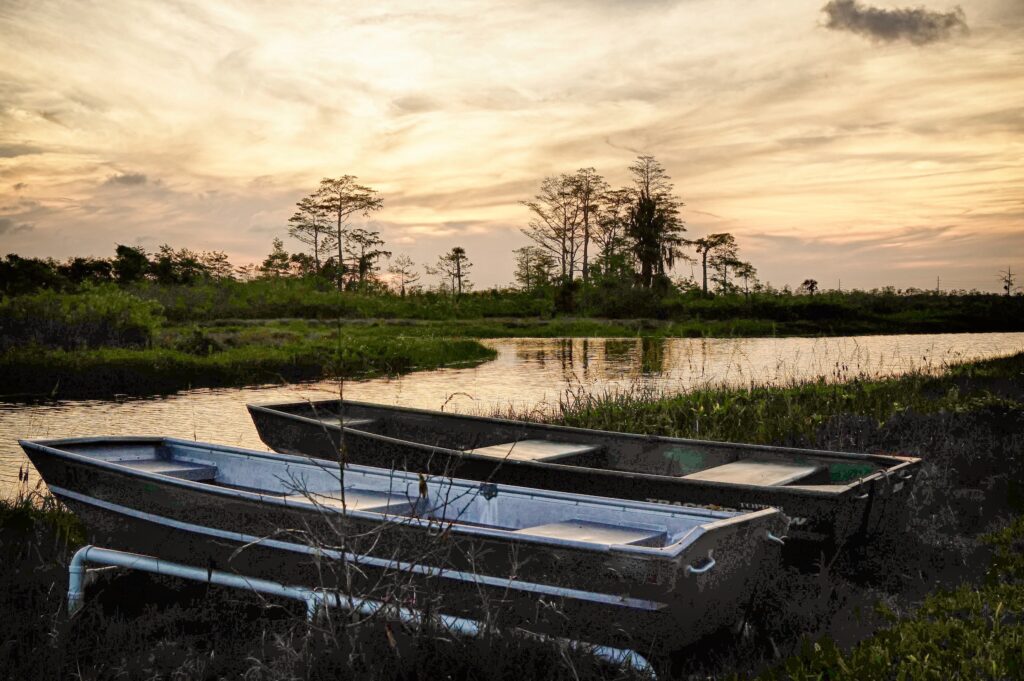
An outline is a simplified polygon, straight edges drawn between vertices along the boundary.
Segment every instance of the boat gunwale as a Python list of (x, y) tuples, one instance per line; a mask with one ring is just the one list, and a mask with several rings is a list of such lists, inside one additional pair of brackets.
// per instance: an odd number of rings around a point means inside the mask
[[(559, 539), (461, 523), (456, 521), (443, 521), (362, 510), (328, 507), (307, 499), (292, 499), (250, 491), (218, 486), (134, 468), (127, 465), (57, 448), (54, 444), (133, 443), (172, 443), (194, 448), (198, 446), (275, 461), (282, 460), (312, 467), (337, 463), (311, 457), (302, 457), (160, 436), (93, 436), (89, 437), (42, 440), (18, 439), (22, 448), (41, 450), (49, 455), (144, 480), (148, 479), (197, 492), (261, 503), (284, 508), (319, 512), (400, 526), (428, 529), (439, 525), (471, 537), (554, 546), (603, 553), (629, 554), (651, 560), (674, 562), (704, 534), (744, 521), (756, 522), (761, 516), (780, 514), (774, 507), (739, 512), (719, 511), (701, 507), (669, 506), (656, 503), (555, 491), (500, 484), (498, 489), (530, 497), (542, 496), (557, 499), (573, 498), (610, 505), (638, 507), (648, 511), (670, 515), (696, 516), (696, 525), (683, 533), (677, 541), (662, 547), (601, 543)], [(387, 471), (405, 476), (412, 475), (406, 472), (362, 465), (346, 464), (347, 468)], [(480, 486), (479, 482), (441, 476), (433, 476), (471, 488)], [(729, 513), (726, 517), (714, 518), (713, 513)]]
[[(582, 433), (613, 438), (625, 438), (649, 442), (656, 441), (721, 448), (735, 447), (743, 450), (798, 455), (810, 455), (879, 463), (882, 459), (888, 466), (842, 485), (829, 485), (835, 489), (802, 489), (798, 486), (772, 486), (704, 480), (691, 480), (678, 476), (598, 468), (541, 461), (524, 461), (507, 458), (501, 459), (499, 465), (528, 466), (539, 466), (565, 472), (582, 470), (592, 474), (645, 479), (672, 480), (681, 485), (706, 487), (725, 490), (756, 491), (784, 491), (797, 496), (828, 499), (851, 495), (854, 491), (877, 480), (889, 480), (894, 474), (919, 465), (922, 459), (912, 456), (847, 452), (743, 443), (721, 442), (580, 428), (550, 424), (516, 421), (507, 419), (440, 412), (444, 416), (484, 422), (505, 426), (537, 428), (556, 433)], [(325, 429), (342, 430), (385, 442), (394, 442), (432, 452), (441, 452), (475, 461), (497, 462), (494, 457), (387, 436), (356, 428), (351, 428), (284, 411), (281, 407), (295, 407), (340, 402), (335, 399), (304, 402), (246, 404), (250, 414), (254, 411), (316, 425)], [(411, 407), (389, 406), (344, 399), (341, 404), (384, 411), (398, 411), (417, 415), (432, 416), (439, 412)]]

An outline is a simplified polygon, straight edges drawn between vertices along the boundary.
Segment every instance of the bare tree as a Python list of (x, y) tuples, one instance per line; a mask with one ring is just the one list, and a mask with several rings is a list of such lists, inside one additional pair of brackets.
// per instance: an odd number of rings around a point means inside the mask
[(467, 277), (468, 273), (472, 266), (463, 247), (453, 247), (450, 252), (440, 255), (435, 268), (428, 268), (428, 273), (446, 278), (450, 281), (450, 290), (457, 296), (461, 296), (464, 290), (470, 288), (471, 284)]
[(1009, 296), (1014, 291), (1016, 279), (1009, 265), (1006, 271), (999, 274), (1001, 284), (1006, 296)]
[(560, 264), (561, 276), (564, 281), (570, 281), (573, 277), (578, 255), (581, 227), (581, 207), (574, 176), (563, 174), (559, 176), (549, 176), (542, 181), (540, 191), (533, 200), (521, 202), (534, 214), (527, 228), (522, 232), (540, 247), (550, 252)]
[(376, 273), (379, 268), (377, 263), (381, 257), (390, 258), (392, 252), (382, 249), (384, 243), (377, 231), (372, 231), (361, 228), (357, 228), (350, 231), (346, 251), (352, 264), (350, 271), (354, 272), (356, 277), (355, 284), (359, 290), (364, 290), (368, 281), (374, 278)]
[(740, 261), (734, 268), (734, 273), (736, 277), (742, 279), (744, 283), (744, 295), (749, 301), (750, 293), (750, 282), (754, 281), (756, 290), (757, 280), (757, 270), (750, 262)]
[(610, 269), (613, 257), (629, 247), (627, 233), (632, 202), (632, 191), (627, 188), (608, 190), (601, 196), (601, 205), (596, 226), (592, 234), (595, 243), (599, 248), (603, 271), (607, 273)]
[(366, 216), (382, 207), (383, 203), (382, 199), (375, 196), (376, 191), (368, 187), (358, 184), (355, 176), (345, 175), (337, 179), (325, 178), (321, 180), (320, 186), (312, 198), (319, 209), (329, 217), (334, 228), (337, 252), (337, 284), (340, 291), (343, 287), (344, 265), (344, 248), (349, 219), (354, 215), (359, 214)]
[(730, 233), (715, 233), (699, 239), (689, 240), (684, 242), (695, 249), (702, 264), (702, 289), (704, 294), (708, 294), (708, 271), (709, 259), (713, 266), (718, 253), (727, 253), (731, 251), (734, 255), (736, 249), (735, 238)]
[(311, 247), (316, 272), (321, 271), (321, 252), (328, 250), (332, 245), (331, 226), (327, 216), (318, 203), (315, 196), (304, 197), (297, 204), (297, 210), (289, 220), (289, 235), (299, 241)]
[(388, 272), (395, 277), (402, 297), (406, 296), (406, 287), (416, 284), (420, 279), (420, 274), (416, 271), (414, 261), (407, 255), (402, 255), (398, 256), (395, 260), (388, 268)]
[(516, 260), (515, 279), (524, 291), (532, 291), (550, 284), (553, 277), (556, 266), (555, 260), (549, 252), (537, 246), (525, 246), (514, 251)]
[(574, 176), (574, 187), (579, 209), (582, 226), (582, 261), (581, 276), (585, 285), (589, 279), (589, 246), (594, 229), (599, 222), (599, 214), (602, 206), (601, 199), (609, 190), (609, 186), (602, 176), (598, 174), (593, 167), (579, 169)]

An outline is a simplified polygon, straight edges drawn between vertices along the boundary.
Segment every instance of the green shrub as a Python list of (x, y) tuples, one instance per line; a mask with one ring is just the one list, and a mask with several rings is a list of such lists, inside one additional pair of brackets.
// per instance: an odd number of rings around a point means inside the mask
[(0, 349), (33, 345), (64, 349), (114, 347), (144, 347), (150, 343), (154, 332), (162, 321), (162, 308), (157, 302), (142, 300), (112, 286), (85, 289), (82, 293), (57, 293), (46, 289), (34, 294), (2, 299), (0, 303)]

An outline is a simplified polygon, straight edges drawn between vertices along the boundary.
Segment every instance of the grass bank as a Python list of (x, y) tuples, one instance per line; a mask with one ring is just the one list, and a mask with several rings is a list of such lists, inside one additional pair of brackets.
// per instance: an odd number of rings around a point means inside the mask
[(285, 324), (253, 325), (220, 325), (210, 330), (194, 326), (172, 327), (156, 331), (151, 348), (105, 348), (70, 350), (36, 347), (8, 350), (0, 356), (0, 372), (5, 376), (4, 391), (10, 397), (40, 395), (66, 398), (161, 394), (194, 387), (221, 387), (276, 383), (342, 377), (365, 377), (492, 360), (494, 351), (469, 338), (451, 338), (428, 328), (407, 330), (400, 327), (342, 326), (296, 322)]
[(744, 641), (729, 641), (708, 653), (679, 663), (683, 676), (782, 679), (931, 679), (1020, 678), (1022, 670), (1024, 575), (1024, 353), (1009, 357), (947, 367), (938, 375), (919, 373), (881, 381), (846, 375), (841, 381), (743, 389), (701, 389), (671, 397), (638, 390), (603, 395), (567, 394), (556, 415), (518, 414), (575, 426), (708, 439), (842, 450), (901, 453), (923, 457), (924, 465), (909, 505), (909, 531), (893, 546), (873, 546), (823, 558), (812, 574), (789, 571), (760, 602), (760, 633)]
[(850, 446), (881, 447), (881, 441), (863, 440), (865, 428), (872, 425), (881, 428), (897, 422), (904, 416), (990, 412), (1017, 413), (1024, 405), (1024, 352), (1012, 356), (946, 366), (936, 371), (910, 373), (887, 380), (848, 374), (841, 368), (821, 380), (778, 387), (754, 385), (740, 389), (700, 388), (669, 397), (648, 389), (630, 389), (597, 395), (584, 391), (564, 395), (554, 420), (565, 425), (682, 437), (809, 447), (823, 445), (840, 450)]

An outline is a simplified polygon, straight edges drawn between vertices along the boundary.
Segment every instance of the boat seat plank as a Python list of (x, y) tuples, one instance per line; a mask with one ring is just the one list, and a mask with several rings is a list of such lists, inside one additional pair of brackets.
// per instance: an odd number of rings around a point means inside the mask
[(200, 464), (182, 461), (163, 459), (143, 459), (139, 460), (123, 460), (116, 463), (144, 472), (164, 475), (192, 481), (206, 481), (215, 480), (217, 473), (217, 467), (212, 465)]
[(484, 447), (465, 450), (467, 454), (481, 455), (495, 458), (522, 461), (556, 461), (570, 457), (599, 450), (601, 446), (567, 442), (559, 442), (547, 440), (534, 439), (498, 444)]
[(822, 470), (822, 466), (784, 462), (773, 462), (741, 460), (682, 476), (683, 479), (740, 484), (766, 486), (777, 486), (786, 485), (809, 477)]
[(666, 533), (661, 530), (607, 524), (584, 520), (570, 520), (520, 529), (514, 533), (560, 539), (613, 545), (620, 544), (647, 546), (664, 546)]
[(417, 504), (417, 500), (385, 492), (366, 490), (346, 489), (344, 499), (344, 506), (340, 496), (315, 493), (304, 494), (300, 493), (287, 495), (285, 499), (289, 501), (298, 501), (305, 502), (334, 509), (345, 509), (402, 515), (413, 512)]
[(319, 421), (333, 425), (341, 423), (342, 427), (349, 428), (362, 428), (375, 423), (377, 419), (367, 418), (359, 418), (351, 417), (340, 419), (337, 415), (333, 415), (319, 417)]

